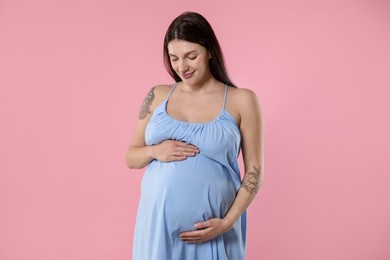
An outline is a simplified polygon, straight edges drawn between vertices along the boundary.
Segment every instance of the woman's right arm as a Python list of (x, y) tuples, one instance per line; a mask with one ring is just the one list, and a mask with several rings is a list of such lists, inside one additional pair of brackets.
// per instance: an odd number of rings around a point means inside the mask
[(155, 88), (153, 86), (147, 94), (143, 102), (139, 112), (138, 119), (133, 137), (132, 138), (128, 147), (126, 155), (126, 163), (129, 168), (141, 168), (145, 167), (148, 163), (154, 159), (153, 156), (151, 147), (145, 144), (145, 132), (146, 126), (150, 119), (152, 112), (152, 105), (155, 105)]
[(189, 156), (194, 156), (199, 152), (198, 148), (190, 144), (187, 144), (179, 141), (171, 140), (165, 140), (159, 144), (148, 146), (145, 142), (145, 130), (147, 125), (150, 120), (153, 110), (161, 103), (168, 93), (170, 88), (169, 86), (163, 86), (159, 87), (153, 87), (146, 96), (141, 107), (136, 125), (136, 129), (128, 147), (126, 155), (126, 163), (129, 168), (135, 168), (139, 169), (143, 168), (147, 165), (154, 159), (166, 162), (182, 160), (186, 159)]

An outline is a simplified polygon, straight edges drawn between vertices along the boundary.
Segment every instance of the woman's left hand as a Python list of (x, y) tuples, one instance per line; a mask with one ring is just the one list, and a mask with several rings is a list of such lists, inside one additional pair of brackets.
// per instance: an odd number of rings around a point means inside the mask
[(213, 218), (206, 221), (196, 223), (195, 226), (196, 230), (184, 232), (180, 234), (180, 239), (185, 242), (188, 243), (202, 243), (212, 239), (221, 234), (225, 233), (229, 228), (227, 224), (223, 219), (217, 218)]

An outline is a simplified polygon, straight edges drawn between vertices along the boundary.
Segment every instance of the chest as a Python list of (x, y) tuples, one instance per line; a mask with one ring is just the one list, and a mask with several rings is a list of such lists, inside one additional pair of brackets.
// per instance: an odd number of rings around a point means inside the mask
[(173, 97), (167, 102), (166, 107), (166, 112), (172, 117), (176, 119), (181, 121), (188, 122), (203, 123), (211, 121), (218, 117), (222, 110), (224, 106), (224, 100), (218, 96), (216, 97), (211, 96), (211, 97), (194, 98), (190, 97)]
[(208, 154), (227, 154), (225, 153), (237, 154), (240, 144), (240, 131), (231, 115), (224, 111), (214, 119), (206, 123), (190, 123), (178, 120), (173, 118), (165, 112), (162, 105), (152, 116), (152, 117), (146, 128), (145, 135), (145, 140), (146, 144), (151, 145), (160, 143), (165, 140), (177, 140), (193, 144)]

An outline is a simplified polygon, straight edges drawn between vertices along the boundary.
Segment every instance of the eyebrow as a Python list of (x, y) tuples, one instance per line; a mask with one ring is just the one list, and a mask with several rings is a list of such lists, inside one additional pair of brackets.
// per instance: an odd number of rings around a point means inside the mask
[[(184, 54), (184, 56), (186, 56), (193, 53), (198, 52), (197, 50), (192, 50), (194, 51), (190, 51)], [(178, 57), (176, 55), (169, 53), (169, 57), (170, 56)]]

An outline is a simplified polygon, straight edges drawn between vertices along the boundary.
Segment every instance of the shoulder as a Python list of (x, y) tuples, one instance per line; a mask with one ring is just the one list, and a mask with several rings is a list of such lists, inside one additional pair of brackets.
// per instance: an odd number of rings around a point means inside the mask
[(156, 85), (152, 87), (153, 90), (156, 96), (166, 96), (169, 92), (172, 89), (173, 85), (163, 84), (159, 84), (161, 85)]
[(156, 85), (150, 88), (147, 94), (146, 95), (145, 100), (149, 100), (150, 104), (150, 107), (153, 111), (155, 107), (156, 107), (163, 102), (168, 95), (173, 86), (174, 85), (160, 84), (161, 85)]
[(234, 97), (240, 99), (247, 99), (256, 98), (257, 96), (255, 92), (250, 89), (244, 88), (240, 88), (230, 87), (228, 91), (235, 95), (234, 96)]
[(169, 92), (172, 87), (172, 85), (166, 85), (160, 84), (162, 85), (156, 85), (150, 88), (148, 94), (146, 95), (153, 95), (155, 99), (159, 99), (163, 98), (167, 96)]
[(229, 90), (229, 98), (235, 107), (241, 110), (242, 109), (246, 109), (252, 107), (256, 107), (259, 105), (258, 102), (258, 98), (257, 94), (253, 91), (249, 89), (243, 88), (238, 88), (230, 87)]
[(242, 128), (242, 121), (246, 122), (259, 115), (260, 111), (260, 107), (257, 96), (255, 92), (249, 89), (243, 88), (229, 87), (227, 95), (227, 99), (226, 108), (230, 114), (234, 117), (238, 125)]

